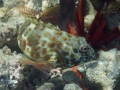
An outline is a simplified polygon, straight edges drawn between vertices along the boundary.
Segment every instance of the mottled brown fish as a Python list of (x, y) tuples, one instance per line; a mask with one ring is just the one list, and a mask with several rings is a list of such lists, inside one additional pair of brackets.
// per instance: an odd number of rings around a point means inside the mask
[(34, 61), (42, 63), (48, 63), (52, 65), (54, 67), (61, 65), (70, 66), (78, 64), (78, 63), (83, 61), (87, 61), (94, 57), (94, 51), (91, 47), (86, 41), (84, 37), (82, 37), (74, 36), (66, 32), (62, 31), (57, 27), (56, 27), (49, 23), (45, 23), (36, 19), (32, 19), (28, 18), (24, 24), (21, 27), (18, 33), (18, 43), (20, 48), (24, 53), (25, 55)]

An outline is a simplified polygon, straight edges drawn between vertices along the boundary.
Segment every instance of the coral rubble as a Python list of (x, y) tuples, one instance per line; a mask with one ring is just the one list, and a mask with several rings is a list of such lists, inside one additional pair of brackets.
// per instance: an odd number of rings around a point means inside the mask
[[(0, 90), (5, 90), (3, 89), (7, 90), (8, 86), (11, 85), (15, 87), (15, 85), (19, 83), (19, 81), (18, 80), (22, 78), (22, 75), (18, 72), (23, 69), (22, 68), (20, 65), (19, 60), (19, 58), (23, 55), (19, 54), (16, 54), (16, 52), (12, 53), (10, 49), (6, 46), (2, 49), (0, 49), (0, 67), (1, 65), (0, 70), (0, 83), (2, 87), (0, 87), (1, 88), (3, 88)], [(5, 85), (4, 87), (2, 86)]]
[[(82, 78), (86, 79), (84, 80), (86, 85), (88, 85), (88, 87), (92, 88), (95, 87), (98, 89), (96, 90), (113, 90), (113, 89), (115, 86), (120, 74), (120, 63), (119, 59), (120, 61), (119, 57), (120, 51), (115, 50), (117, 49), (113, 49), (111, 50), (104, 52), (106, 51), (100, 51), (99, 53), (99, 57), (98, 59), (94, 61), (88, 62), (84, 64), (79, 65), (77, 69), (85, 76)], [(93, 85), (93, 87), (91, 86), (90, 85)]]
[[(20, 24), (24, 22), (24, 17), (17, 11), (12, 11), (12, 10), (7, 13), (9, 14), (7, 14), (2, 17), (1, 16), (0, 23), (0, 39), (1, 43), (0, 44), (0, 48), (2, 46), (13, 39), (13, 38), (17, 33), (18, 28)], [(16, 43), (15, 41), (14, 44)]]
[[(22, 54), (16, 54), (18, 53), (14, 51), (12, 54), (11, 50), (6, 46), (4, 47), (2, 48), (4, 49), (0, 49), (0, 90), (23, 90), (21, 89), (26, 90), (34, 90), (37, 85), (41, 84), (42, 80), (43, 78), (43, 80), (48, 78), (50, 77), (46, 76), (48, 75), (42, 72), (37, 69), (36, 69), (32, 66), (25, 66), (25, 67), (21, 65), (20, 60), (20, 59), (22, 56)], [(37, 75), (38, 75), (37, 77), (33, 77)]]

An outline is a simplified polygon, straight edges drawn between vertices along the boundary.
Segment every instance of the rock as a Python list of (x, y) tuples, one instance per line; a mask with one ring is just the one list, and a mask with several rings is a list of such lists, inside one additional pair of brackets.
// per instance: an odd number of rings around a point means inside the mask
[(81, 80), (80, 79), (76, 74), (71, 68), (66, 68), (68, 69), (64, 69), (62, 72), (62, 76), (65, 83), (72, 83), (73, 82), (79, 84), (81, 83)]
[(85, 8), (84, 13), (85, 13), (84, 20), (84, 25), (85, 29), (84, 27), (85, 32), (89, 32), (88, 31), (92, 22), (95, 17), (97, 11), (95, 10), (91, 2), (89, 1), (91, 0), (84, 0), (85, 4), (84, 3)]
[(42, 0), (42, 6), (41, 10), (44, 11), (50, 7), (51, 7), (52, 4), (54, 6), (59, 3), (59, 0)]
[(56, 78), (52, 78), (48, 81), (52, 83), (56, 86), (56, 90), (63, 90), (64, 84), (65, 84), (62, 77), (54, 77)]
[[(2, 48), (4, 49), (0, 49), (0, 87), (1, 85), (0, 89), (3, 90), (5, 89), (6, 90), (6, 89), (9, 90), (8, 88), (10, 84), (11, 88), (12, 86), (15, 87), (16, 87), (16, 84), (21, 83), (18, 81), (22, 80), (23, 75), (19, 73), (21, 69), (22, 71), (23, 67), (22, 68), (19, 62), (19, 58), (23, 55), (20, 54), (12, 53), (10, 49), (6, 46), (4, 47)], [(12, 90), (14, 90), (13, 88)]]
[(104, 5), (105, 1), (101, 0), (90, 0), (90, 1), (95, 9), (95, 10), (99, 11), (100, 9), (101, 11)]
[(71, 84), (67, 84), (65, 85), (63, 90), (84, 90), (80, 87), (78, 87), (80, 86), (74, 83), (69, 83)]
[[(1, 47), (8, 42), (12, 40), (12, 39), (17, 33), (18, 27), (20, 27), (20, 26), (25, 20), (25, 19), (18, 11), (12, 10), (8, 10), (9, 9), (7, 7), (2, 7), (2, 8), (6, 8), (8, 9), (6, 9), (2, 12), (6, 12), (3, 16), (0, 15), (1, 17), (0, 18), (0, 42), (1, 40), (0, 47)], [(16, 42), (13, 42), (15, 43), (11, 43), (14, 44), (15, 47)], [(1, 9), (0, 10), (0, 14), (2, 13)]]
[(94, 89), (92, 88), (97, 88), (94, 90), (113, 90), (113, 89), (115, 86), (120, 74), (120, 59), (118, 58), (120, 54), (119, 53), (120, 51), (115, 50), (117, 49), (113, 49), (108, 51), (104, 52), (106, 51), (101, 51), (99, 52), (99, 56), (98, 60), (88, 62), (83, 65), (80, 65), (76, 68), (84, 75), (83, 79), (84, 83), (88, 86), (87, 87)]
[(35, 68), (35, 67), (28, 65), (30, 66), (22, 66), (20, 62), (21, 61), (19, 61), (22, 56), (22, 54), (16, 54), (18, 53), (14, 51), (12, 54), (11, 49), (6, 46), (4, 47), (2, 48), (4, 49), (0, 49), (0, 90), (35, 90), (36, 86), (40, 85), (42, 83), (46, 80), (48, 81), (49, 77), (50, 79), (49, 73), (46, 73)]
[(6, 46), (4, 46), (3, 49), (3, 54), (8, 55), (12, 55), (11, 49)]
[(12, 1), (6, 0), (2, 0), (4, 4), (4, 6), (6, 6), (10, 8), (17, 6), (15, 5), (20, 5), (24, 4), (24, 1), (26, 0), (10, 0)]
[(39, 90), (55, 90), (55, 88), (54, 84), (50, 83), (44, 83), (43, 85), (36, 89)]
[[(17, 46), (17, 45), (16, 41), (17, 42), (14, 38), (13, 40), (13, 37), (16, 36), (17, 32), (22, 24), (23, 23), (25, 22), (25, 17), (23, 16), (27, 13), (30, 13), (28, 9), (29, 7), (32, 10), (34, 11), (35, 9), (36, 13), (37, 13), (42, 10), (44, 9), (45, 10), (52, 5), (54, 5), (58, 4), (59, 0), (51, 0), (53, 1), (49, 0), (16, 0), (18, 1), (14, 0), (10, 0), (12, 1), (6, 0), (1, 0), (0, 3), (0, 7), (1, 5), (0, 10), (0, 43), (1, 41), (0, 46), (1, 47), (7, 43), (11, 41), (13, 42), (14, 40), (14, 43), (10, 43), (11, 45), (9, 46)], [(23, 13), (21, 14), (18, 9), (17, 11), (15, 8), (18, 7), (22, 7), (20, 8)], [(23, 14), (24, 12), (24, 15), (21, 15)], [(26, 8), (27, 6), (28, 8)], [(26, 10), (28, 11), (25, 11)]]

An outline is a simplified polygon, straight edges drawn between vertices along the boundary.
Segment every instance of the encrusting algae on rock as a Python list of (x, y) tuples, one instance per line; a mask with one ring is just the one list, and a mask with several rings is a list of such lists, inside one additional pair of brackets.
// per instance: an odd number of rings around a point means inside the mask
[(25, 55), (34, 61), (36, 61), (42, 63), (47, 63), (53, 66), (54, 67), (63, 65), (68, 66), (70, 66), (78, 64), (78, 63), (83, 61), (87, 61), (94, 57), (94, 51), (87, 43), (84, 37), (80, 37), (74, 36), (66, 32), (62, 31), (57, 27), (53, 26), (52, 24), (48, 23), (47, 24), (37, 19), (33, 19), (27, 18), (25, 22), (21, 27), (18, 32), (18, 43), (20, 48), (24, 53)]

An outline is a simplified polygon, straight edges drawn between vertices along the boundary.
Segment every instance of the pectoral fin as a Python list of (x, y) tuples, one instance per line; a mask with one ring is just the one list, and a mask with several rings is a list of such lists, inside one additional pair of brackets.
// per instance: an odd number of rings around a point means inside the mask
[(27, 65), (31, 65), (38, 69), (42, 71), (50, 71), (52, 68), (52, 64), (51, 66), (49, 62), (36, 62), (23, 55), (20, 59), (20, 63), (24, 66)]

